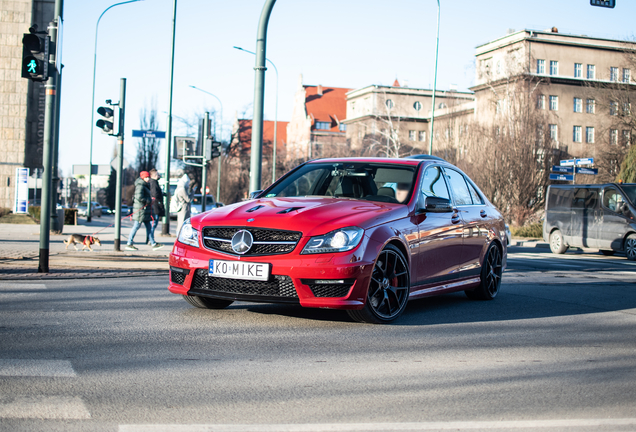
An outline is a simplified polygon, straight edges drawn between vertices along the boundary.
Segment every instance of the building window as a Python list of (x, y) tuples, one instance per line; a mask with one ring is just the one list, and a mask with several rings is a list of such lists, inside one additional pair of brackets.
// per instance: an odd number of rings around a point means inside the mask
[(549, 97), (549, 109), (552, 110), (558, 110), (558, 96), (552, 95), (550, 96)]
[(586, 127), (586, 143), (594, 143), (594, 127)]
[(573, 111), (576, 113), (581, 113), (582, 111), (582, 99), (580, 98), (575, 97), (573, 100)]
[(587, 67), (587, 79), (595, 79), (595, 65), (588, 64)]
[(538, 59), (537, 62), (537, 74), (545, 74), (545, 60), (541, 59)]
[(612, 82), (618, 81), (618, 67), (610, 67), (610, 81), (614, 81)]
[(419, 131), (418, 136), (418, 140), (421, 142), (425, 142), (426, 140), (426, 131)]
[(577, 78), (581, 78), (582, 76), (582, 64), (580, 63), (575, 63), (574, 66), (574, 77)]
[(392, 109), (394, 107), (394, 103), (391, 99), (387, 99), (385, 103), (387, 108), (390, 109)]
[(618, 113), (618, 103), (614, 101), (611, 101), (609, 107), (609, 111), (610, 115), (617, 115)]
[(537, 96), (537, 108), (540, 109), (545, 109), (545, 95), (541, 94)]
[(554, 141), (557, 141), (558, 139), (558, 129), (556, 124), (550, 124), (549, 127), (550, 139)]
[(417, 111), (420, 111), (422, 108), (422, 104), (418, 101), (417, 101), (413, 104), (413, 108)]
[(631, 144), (630, 140), (631, 138), (631, 134), (630, 130), (622, 130), (622, 140), (623, 145), (628, 146)]
[(342, 123), (340, 123), (339, 126), (339, 130), (342, 132), (346, 132), (347, 128), (347, 125)]
[(610, 129), (610, 144), (613, 145), (617, 145), (618, 143), (618, 130), (616, 129)]
[(417, 131), (413, 130), (409, 130), (409, 140), (412, 141), (416, 141), (417, 133)]
[(630, 81), (630, 69), (626, 68), (623, 68), (623, 77), (622, 81), (625, 83), (629, 83)]
[(628, 102), (624, 102), (623, 105), (623, 113), (621, 113), (625, 116), (630, 116), (631, 114), (631, 104)]
[(586, 113), (590, 114), (594, 114), (595, 112), (595, 100), (593, 99), (586, 99)]
[(329, 122), (324, 122), (316, 121), (315, 124), (315, 129), (320, 130), (327, 130), (331, 129), (331, 123)]
[(555, 61), (551, 60), (550, 63), (550, 75), (558, 75), (558, 61)]
[(582, 127), (580, 126), (573, 126), (573, 142), (581, 142), (582, 136), (581, 138), (582, 132)]

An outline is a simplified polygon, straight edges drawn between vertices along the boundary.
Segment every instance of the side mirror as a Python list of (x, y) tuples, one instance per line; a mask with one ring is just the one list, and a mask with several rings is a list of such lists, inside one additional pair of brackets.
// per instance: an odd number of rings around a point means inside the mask
[(264, 191), (262, 190), (255, 190), (257, 191), (250, 192), (249, 197), (248, 199), (251, 200), (256, 198)]
[(426, 197), (424, 201), (424, 208), (420, 209), (420, 211), (425, 212), (440, 213), (449, 212), (453, 212), (452, 204), (450, 200), (446, 198), (434, 197)]

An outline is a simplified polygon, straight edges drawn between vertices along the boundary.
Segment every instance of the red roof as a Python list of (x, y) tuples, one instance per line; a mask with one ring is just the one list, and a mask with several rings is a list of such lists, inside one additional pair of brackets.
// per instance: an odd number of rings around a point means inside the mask
[[(241, 143), (243, 152), (249, 151), (251, 147), (252, 129), (252, 120), (246, 119), (239, 119), (239, 139)], [(263, 123), (263, 148), (271, 148), (274, 138), (274, 126), (275, 122), (264, 120)], [(287, 139), (286, 135), (288, 122), (284, 121), (278, 121), (276, 127), (277, 143), (278, 141), (277, 151), (284, 149)]]
[(333, 132), (339, 132), (339, 125), (338, 123), (346, 119), (346, 93), (352, 89), (343, 88), (316, 86), (305, 86), (306, 98), (305, 102), (307, 113), (313, 120), (312, 125), (312, 130), (315, 130), (315, 122), (329, 122), (331, 127), (328, 131)]

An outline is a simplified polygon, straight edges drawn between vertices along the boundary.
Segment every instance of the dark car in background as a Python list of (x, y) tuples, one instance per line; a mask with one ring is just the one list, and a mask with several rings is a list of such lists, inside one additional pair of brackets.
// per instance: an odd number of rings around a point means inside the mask
[(201, 308), (223, 309), (235, 301), (290, 303), (305, 307), (343, 309), (357, 322), (388, 323), (401, 316), (409, 300), (463, 290), (469, 298), (488, 300), (495, 298), (499, 290), (507, 255), (504, 220), (499, 212), (469, 178), (456, 167), (438, 158), (404, 159), (374, 158), (335, 158), (313, 160), (297, 167), (252, 199), (201, 213), (184, 222), (170, 256), (170, 292), (182, 295), (188, 303)]

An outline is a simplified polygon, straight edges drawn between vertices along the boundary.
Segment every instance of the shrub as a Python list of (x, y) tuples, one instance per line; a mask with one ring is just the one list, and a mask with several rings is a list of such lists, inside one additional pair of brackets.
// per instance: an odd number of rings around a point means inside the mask
[(543, 233), (542, 223), (535, 223), (533, 224), (527, 225), (520, 227), (510, 227), (511, 232), (512, 236), (521, 237), (542, 238)]
[(29, 206), (28, 209), (29, 215), (39, 222), (40, 220), (41, 207), (39, 206)]
[(0, 207), (0, 217), (2, 217), (10, 213), (11, 213), (11, 209), (2, 207)]

